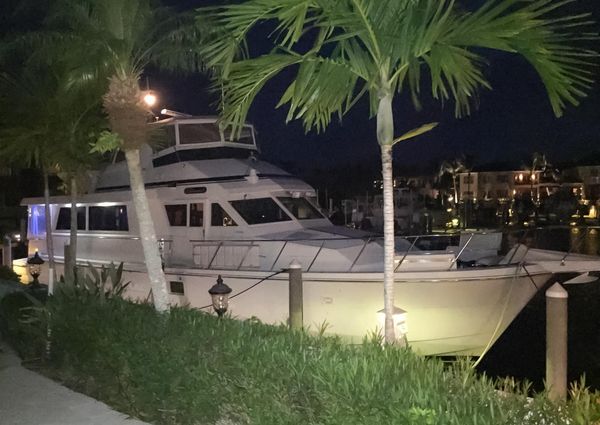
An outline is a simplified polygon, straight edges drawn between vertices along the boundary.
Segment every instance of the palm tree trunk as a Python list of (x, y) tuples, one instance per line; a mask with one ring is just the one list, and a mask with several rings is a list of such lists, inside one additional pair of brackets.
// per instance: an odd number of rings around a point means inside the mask
[(45, 206), (44, 204), (45, 217), (46, 245), (48, 257), (49, 275), (49, 289), (52, 285), (50, 284), (56, 281), (55, 269), (54, 252), (52, 234), (52, 219), (50, 209), (49, 177), (46, 167), (43, 168), (44, 198)]
[(389, 89), (380, 95), (377, 117), (377, 136), (381, 151), (383, 186), (384, 255), (384, 300), (385, 322), (384, 331), (385, 343), (392, 344), (396, 342), (395, 330), (393, 321), (394, 305), (394, 258), (395, 254), (394, 223), (393, 179), (392, 164), (392, 152), (394, 128), (392, 106), (392, 95)]
[(136, 212), (144, 255), (153, 295), (154, 305), (157, 311), (162, 312), (168, 311), (169, 307), (169, 302), (166, 279), (162, 267), (162, 263), (160, 255), (153, 221), (151, 216), (143, 179), (140, 162), (140, 155), (138, 149), (125, 150), (125, 155), (129, 172), (132, 197)]
[(384, 232), (384, 300), (385, 322), (385, 342), (389, 344), (394, 343), (396, 338), (393, 322), (394, 300), (394, 260), (395, 254), (394, 231), (393, 181), (392, 162), (392, 145), (381, 145), (382, 172), (383, 180), (383, 212), (384, 224), (383, 228)]
[(77, 205), (77, 184), (74, 172), (70, 177), (71, 212), (70, 223), (70, 235), (68, 255), (65, 251), (65, 276), (67, 279), (74, 277), (74, 269), (76, 265), (77, 245), (78, 220)]

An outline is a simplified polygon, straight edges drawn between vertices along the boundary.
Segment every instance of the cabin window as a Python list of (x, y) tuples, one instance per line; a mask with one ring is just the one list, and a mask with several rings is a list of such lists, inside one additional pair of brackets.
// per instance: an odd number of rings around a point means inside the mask
[(187, 226), (187, 204), (179, 204), (177, 205), (165, 205), (165, 207), (169, 222), (171, 226)]
[(221, 205), (217, 203), (213, 203), (211, 206), (211, 225), (215, 227), (219, 227), (238, 226), (235, 222), (225, 210), (221, 206)]
[(89, 206), (89, 230), (108, 231), (129, 231), (126, 205), (118, 205), (116, 206)]
[(256, 199), (250, 199), (231, 201), (229, 202), (249, 225), (286, 221), (291, 220), (291, 218), (277, 205), (273, 199), (269, 198), (260, 198)]
[(298, 220), (313, 219), (318, 219), (323, 218), (322, 214), (305, 198), (281, 197), (276, 198), (283, 204), (285, 208), (293, 214)]
[(190, 203), (190, 227), (203, 227), (203, 203)]
[(180, 281), (170, 281), (170, 293), (178, 295), (184, 295), (185, 292), (184, 287), (184, 283)]
[[(57, 221), (56, 230), (70, 230), (71, 226), (71, 209), (69, 206), (60, 208), (58, 217)], [(86, 211), (85, 207), (77, 207), (77, 230), (85, 230)]]
[(32, 239), (37, 239), (45, 237), (46, 233), (45, 224), (45, 212), (44, 205), (32, 205), (29, 207), (28, 218), (28, 225), (29, 237)]

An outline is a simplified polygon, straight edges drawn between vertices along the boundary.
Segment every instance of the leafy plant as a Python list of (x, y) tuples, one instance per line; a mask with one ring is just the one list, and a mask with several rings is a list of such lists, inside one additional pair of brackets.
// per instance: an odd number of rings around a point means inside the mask
[(4, 265), (0, 265), (0, 280), (4, 280), (20, 282), (20, 275), (16, 273), (9, 267)]
[(56, 290), (64, 296), (76, 298), (85, 295), (106, 299), (117, 297), (121, 297), (126, 288), (129, 286), (130, 282), (125, 283), (122, 278), (123, 268), (123, 262), (117, 266), (112, 262), (106, 266), (102, 265), (99, 271), (89, 263), (83, 274), (79, 273), (74, 273), (72, 278), (63, 278), (61, 283)]

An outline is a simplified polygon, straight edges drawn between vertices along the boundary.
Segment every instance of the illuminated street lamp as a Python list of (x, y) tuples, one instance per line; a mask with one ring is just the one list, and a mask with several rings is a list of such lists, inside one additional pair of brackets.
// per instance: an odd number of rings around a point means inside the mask
[(28, 270), (33, 279), (31, 285), (35, 287), (40, 285), (38, 279), (41, 273), (41, 266), (45, 263), (43, 259), (39, 256), (37, 250), (34, 255), (34, 256), (30, 257), (27, 261)]
[(149, 91), (145, 91), (145, 93), (143, 97), (143, 100), (146, 105), (151, 108), (156, 105), (158, 98), (156, 94), (152, 91), (148, 90)]
[(232, 291), (230, 287), (223, 283), (221, 276), (219, 274), (216, 284), (211, 287), (208, 291), (212, 298), (212, 304), (213, 308), (219, 317), (222, 317), (228, 309), (229, 295)]

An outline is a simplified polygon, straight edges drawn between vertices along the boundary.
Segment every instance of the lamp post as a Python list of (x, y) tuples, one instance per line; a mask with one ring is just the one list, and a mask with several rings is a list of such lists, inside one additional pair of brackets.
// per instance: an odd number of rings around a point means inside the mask
[(147, 109), (149, 113), (151, 113), (154, 120), (157, 121), (159, 118), (155, 112), (153, 107), (157, 105), (158, 100), (158, 96), (156, 92), (152, 90), (148, 89), (142, 92), (142, 100)]
[(157, 98), (156, 94), (151, 91), (147, 91), (144, 96), (143, 98), (145, 103), (148, 107), (152, 107), (156, 104), (157, 100)]
[(36, 287), (40, 285), (38, 279), (41, 273), (41, 267), (45, 262), (39, 255), (37, 250), (34, 255), (27, 260), (28, 270), (33, 279), (32, 284), (31, 282), (32, 287)]
[(216, 284), (211, 287), (208, 291), (212, 298), (212, 305), (214, 310), (220, 318), (222, 317), (228, 309), (229, 295), (232, 291), (232, 290), (228, 285), (224, 284), (220, 274)]

